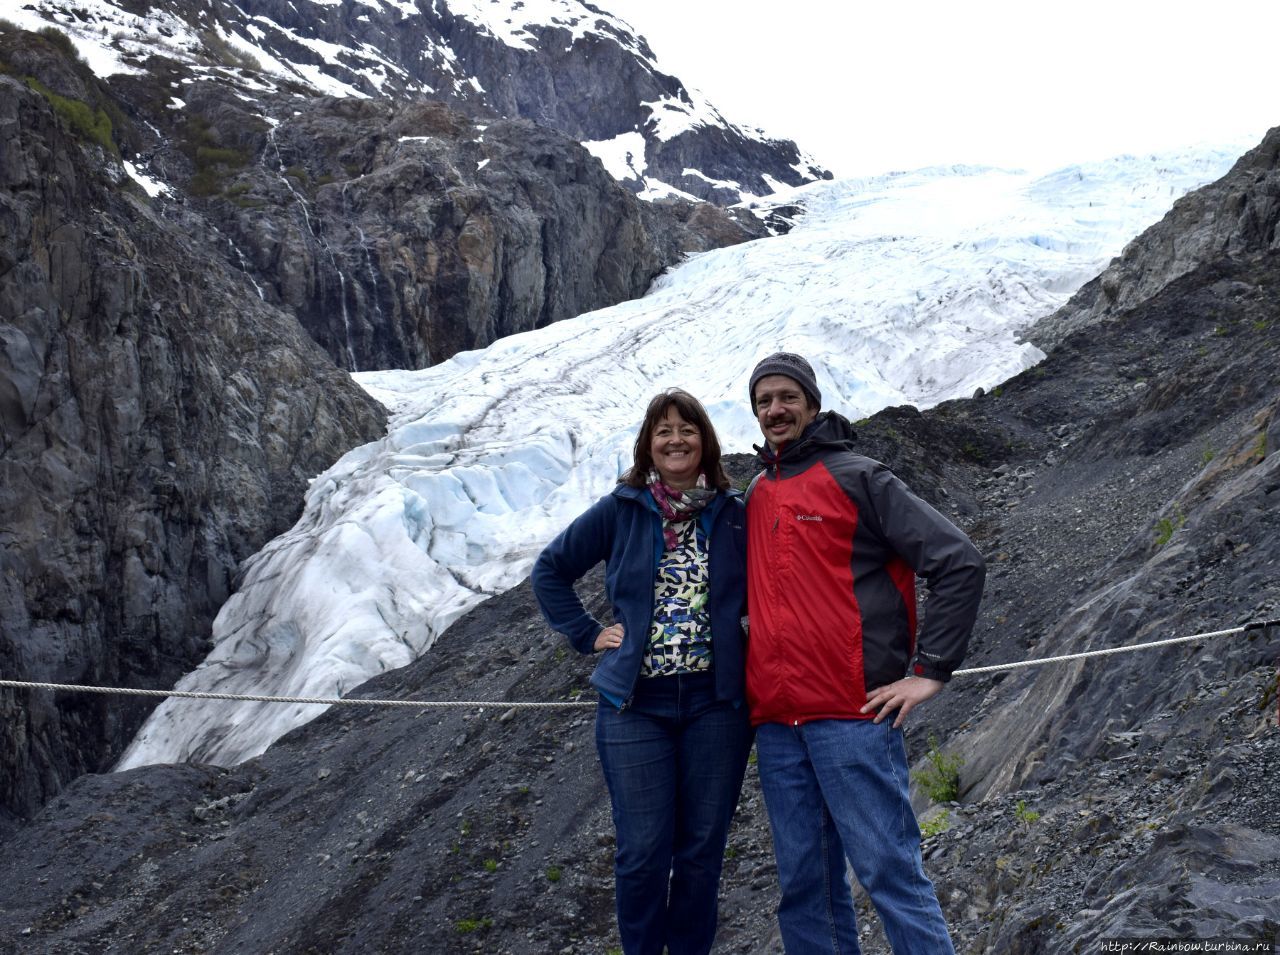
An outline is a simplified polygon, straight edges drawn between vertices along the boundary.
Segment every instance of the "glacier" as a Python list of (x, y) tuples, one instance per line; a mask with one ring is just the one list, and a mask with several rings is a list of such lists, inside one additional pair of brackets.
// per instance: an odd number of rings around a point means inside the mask
[[(385, 438), (352, 450), (311, 483), (300, 520), (243, 565), (240, 585), (214, 620), (212, 653), (177, 685), (178, 690), (330, 698), (342, 695), (377, 673), (410, 663), (467, 609), (523, 580), (544, 542), (613, 484), (627, 465), (643, 406), (658, 389), (681, 385), (705, 402), (727, 451), (749, 451), (759, 437), (745, 391), (749, 371), (760, 357), (782, 348), (806, 354), (815, 367), (825, 405), (855, 419), (900, 403), (923, 408), (993, 386), (1044, 357), (1018, 334), (1054, 309), (1187, 191), (1224, 174), (1242, 150), (1233, 145), (1071, 166), (1045, 176), (991, 168), (949, 167), (817, 183), (751, 202), (756, 213), (802, 208), (791, 232), (694, 256), (657, 279), (644, 297), (511, 337), (424, 370), (367, 372), (354, 377), (391, 412)], [(115, 768), (184, 760), (231, 765), (261, 753), (279, 736), (324, 711), (321, 705), (169, 699), (156, 709)]]

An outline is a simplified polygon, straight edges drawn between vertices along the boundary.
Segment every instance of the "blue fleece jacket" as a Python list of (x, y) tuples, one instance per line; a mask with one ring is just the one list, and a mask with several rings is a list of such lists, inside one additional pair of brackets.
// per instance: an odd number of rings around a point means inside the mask
[[(575, 520), (542, 550), (530, 576), (537, 601), (550, 627), (566, 636), (573, 647), (583, 654), (594, 653), (594, 641), (604, 626), (586, 610), (572, 585), (600, 561), (605, 561), (605, 587), (615, 620), (624, 627), (624, 641), (618, 649), (604, 651), (589, 681), (608, 698), (615, 701), (629, 701), (638, 678), (652, 621), (656, 570), (664, 549), (660, 512), (647, 489), (620, 484)], [(738, 491), (717, 494), (698, 518), (707, 542), (709, 583), (708, 604), (717, 699), (737, 702), (744, 697), (745, 637), (741, 623), (746, 611), (746, 548), (745, 509)]]

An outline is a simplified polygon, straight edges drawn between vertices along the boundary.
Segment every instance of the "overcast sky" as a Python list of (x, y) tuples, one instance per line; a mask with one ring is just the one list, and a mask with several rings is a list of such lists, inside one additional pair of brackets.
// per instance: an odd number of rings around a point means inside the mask
[(1068, 4), (1038, 0), (894, 0), (878, 4), (841, 0), (593, 0), (627, 21), (648, 40), (663, 67), (703, 93), (734, 123), (760, 127), (773, 136), (792, 139), (839, 176), (855, 176), (934, 164), (982, 163), (1039, 170), (1126, 153), (1206, 143), (1257, 142), (1270, 126), (1280, 125), (1280, 4), (1273, 0), (1217, 0), (1195, 4), (1169, 0), (1073, 0)]

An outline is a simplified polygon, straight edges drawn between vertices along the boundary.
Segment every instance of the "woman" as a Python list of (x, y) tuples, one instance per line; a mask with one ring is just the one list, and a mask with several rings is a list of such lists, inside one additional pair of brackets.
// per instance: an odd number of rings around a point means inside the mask
[[(542, 551), (531, 574), (534, 590), (547, 622), (582, 653), (601, 652), (590, 681), (600, 693), (596, 722), (597, 749), (610, 795), (616, 833), (615, 886), (619, 929), (625, 955), (706, 955), (715, 936), (718, 884), (729, 825), (738, 799), (752, 738), (744, 697), (745, 529), (742, 501), (722, 469), (718, 440), (703, 406), (690, 394), (674, 388), (656, 396), (649, 404), (634, 447), (633, 464), (613, 490), (574, 521)], [(572, 585), (601, 560), (605, 560), (605, 585), (615, 622), (605, 627), (585, 610)]]

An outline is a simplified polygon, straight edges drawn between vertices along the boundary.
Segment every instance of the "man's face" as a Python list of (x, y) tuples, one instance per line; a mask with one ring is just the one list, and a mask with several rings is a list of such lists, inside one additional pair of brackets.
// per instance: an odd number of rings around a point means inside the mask
[(776, 374), (763, 377), (755, 385), (754, 400), (757, 419), (765, 439), (774, 450), (798, 438), (806, 427), (817, 415), (818, 409), (810, 406), (803, 390), (797, 381), (785, 375)]

